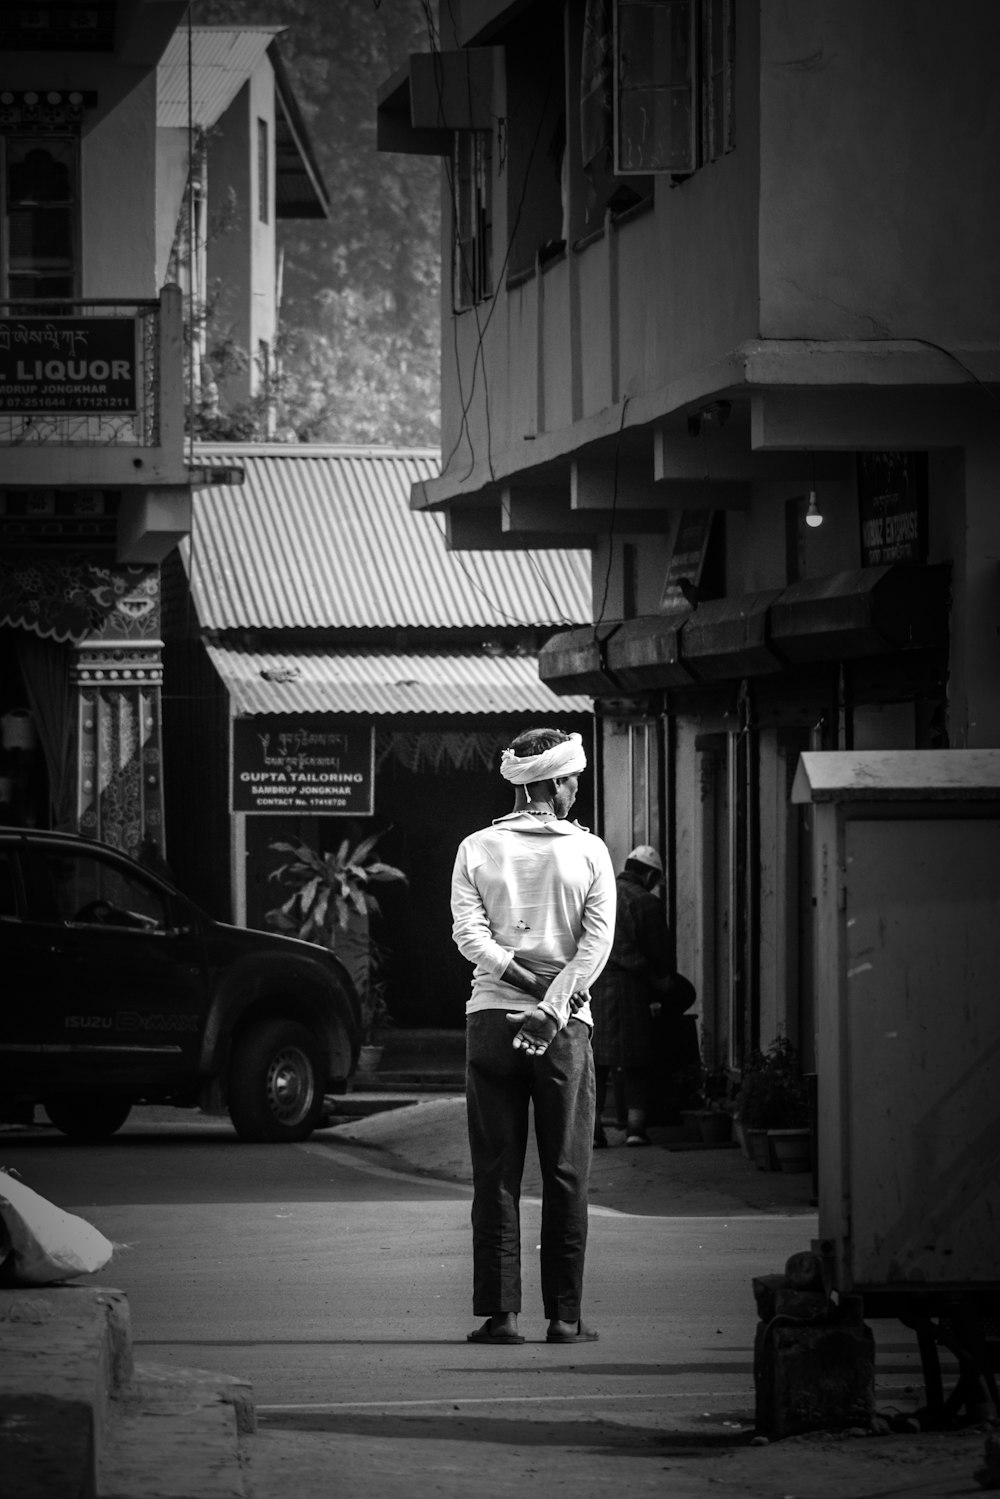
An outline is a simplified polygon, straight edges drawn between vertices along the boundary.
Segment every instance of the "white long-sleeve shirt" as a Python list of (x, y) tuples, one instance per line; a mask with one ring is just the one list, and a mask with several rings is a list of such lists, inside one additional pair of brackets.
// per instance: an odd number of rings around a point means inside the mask
[[(517, 811), (466, 837), (458, 848), (452, 879), (453, 937), (461, 953), (476, 965), (466, 1014), (485, 1009), (526, 1010), (537, 1002), (502, 979), (512, 959), (551, 982), (540, 1006), (563, 1026), (568, 1022), (570, 996), (590, 985), (604, 969), (615, 933), (616, 887), (612, 863), (605, 843), (578, 824), (557, 818), (540, 818)], [(576, 1013), (580, 1019), (592, 1025), (589, 1003)]]

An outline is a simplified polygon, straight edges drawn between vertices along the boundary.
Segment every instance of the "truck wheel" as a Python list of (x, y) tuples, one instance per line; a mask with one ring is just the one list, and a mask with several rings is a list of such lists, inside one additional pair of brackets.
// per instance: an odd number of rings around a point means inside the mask
[(103, 1098), (80, 1094), (59, 1095), (45, 1101), (43, 1106), (52, 1124), (69, 1137), (83, 1141), (99, 1141), (109, 1137), (122, 1127), (131, 1112), (131, 1101), (118, 1098)]
[(323, 1106), (321, 1049), (315, 1037), (305, 1027), (295, 1022), (276, 1020), (259, 1025), (240, 1037), (234, 1046), (229, 1079), (229, 1112), (233, 1125), (242, 1139), (254, 1142), (291, 1142), (306, 1139), (317, 1125)]

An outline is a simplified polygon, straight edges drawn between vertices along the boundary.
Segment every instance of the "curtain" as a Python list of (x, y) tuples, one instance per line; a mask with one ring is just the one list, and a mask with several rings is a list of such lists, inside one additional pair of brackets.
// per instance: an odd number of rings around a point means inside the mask
[(69, 648), (64, 644), (23, 631), (16, 631), (17, 658), (45, 760), (53, 825), (58, 830), (75, 829), (75, 786), (74, 715), (75, 698), (69, 675)]

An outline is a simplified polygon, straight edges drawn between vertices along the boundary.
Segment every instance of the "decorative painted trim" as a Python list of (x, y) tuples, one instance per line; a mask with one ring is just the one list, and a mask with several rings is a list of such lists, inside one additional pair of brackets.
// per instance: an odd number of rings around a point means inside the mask
[(116, 644), (131, 641), (150, 643), (159, 635), (160, 576), (156, 565), (128, 565), (102, 561), (92, 552), (46, 554), (27, 551), (0, 556), (0, 623), (31, 631), (43, 638), (78, 643), (86, 639), (105, 639)]
[(58, 129), (82, 124), (85, 109), (96, 107), (98, 98), (95, 91), (15, 91), (5, 90), (0, 93), (0, 126), (7, 128)]
[(71, 681), (79, 685), (115, 686), (120, 687), (162, 683), (163, 673), (161, 654), (162, 642), (158, 641), (138, 646), (130, 642), (107, 641), (97, 645), (90, 643), (76, 647), (76, 658), (70, 666)]

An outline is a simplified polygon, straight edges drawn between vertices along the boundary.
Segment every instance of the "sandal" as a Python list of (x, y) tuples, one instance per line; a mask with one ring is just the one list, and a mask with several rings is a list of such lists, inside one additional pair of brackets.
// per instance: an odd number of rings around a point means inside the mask
[(577, 1328), (574, 1333), (566, 1333), (547, 1331), (546, 1338), (547, 1343), (567, 1344), (583, 1342), (594, 1342), (598, 1340), (598, 1333), (583, 1324), (582, 1321), (578, 1321)]
[(523, 1335), (507, 1332), (495, 1333), (490, 1330), (490, 1319), (487, 1319), (482, 1326), (467, 1335), (467, 1342), (474, 1343), (484, 1343), (498, 1345), (518, 1345), (526, 1342)]

